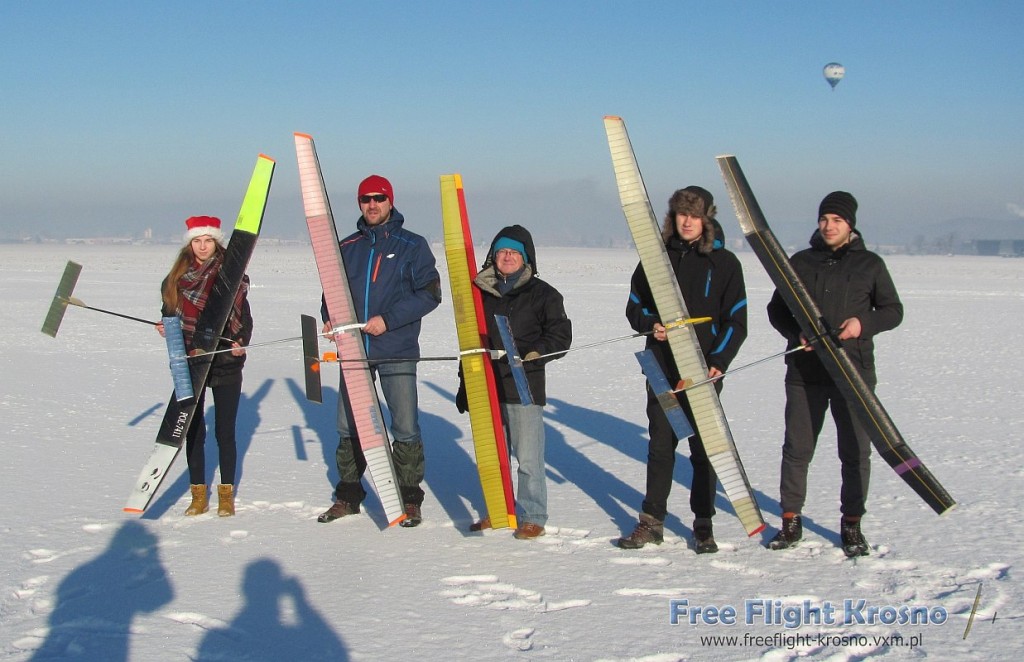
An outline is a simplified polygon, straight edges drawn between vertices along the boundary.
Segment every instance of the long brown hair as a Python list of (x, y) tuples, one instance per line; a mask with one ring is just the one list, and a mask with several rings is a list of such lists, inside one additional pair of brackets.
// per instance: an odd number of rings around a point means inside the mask
[[(164, 280), (161, 289), (162, 299), (165, 311), (172, 313), (178, 310), (179, 292), (178, 283), (180, 279), (189, 269), (196, 260), (191, 247), (191, 240), (180, 249), (167, 276)], [(215, 250), (214, 257), (224, 257), (225, 248), (215, 241)]]

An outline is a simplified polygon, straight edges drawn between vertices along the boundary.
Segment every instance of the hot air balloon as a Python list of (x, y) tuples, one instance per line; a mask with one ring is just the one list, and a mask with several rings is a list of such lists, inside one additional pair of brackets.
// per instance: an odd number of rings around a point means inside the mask
[(823, 69), (823, 74), (833, 90), (844, 76), (845, 72), (844, 66), (835, 62), (833, 62), (826, 65)]

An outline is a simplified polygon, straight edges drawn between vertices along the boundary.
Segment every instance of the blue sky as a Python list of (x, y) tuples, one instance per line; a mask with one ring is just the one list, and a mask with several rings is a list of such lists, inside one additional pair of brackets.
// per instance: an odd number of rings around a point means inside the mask
[[(215, 214), (232, 221), (258, 152), (278, 160), (265, 229), (267, 235), (301, 237), (304, 231), (291, 134), (297, 130), (314, 135), (340, 233), (347, 233), (358, 214), (353, 198), (358, 180), (373, 172), (389, 177), (411, 229), (440, 237), (438, 175), (461, 172), (478, 242), (505, 224), (522, 223), (542, 238), (626, 237), (601, 119), (606, 114), (624, 117), (657, 213), (675, 188), (698, 183), (714, 192), (727, 233), (739, 235), (714, 156), (736, 154), (770, 222), (811, 231), (820, 197), (834, 189), (850, 190), (860, 199), (859, 226), (865, 233), (927, 233), (930, 224), (960, 217), (1018, 221), (1024, 208), (1024, 88), (1022, 84), (1024, 5), (1017, 2), (557, 2), (46, 2), (0, 2), (0, 238), (43, 231), (58, 235), (125, 234), (152, 227), (158, 236), (177, 235), (189, 214)], [(847, 76), (832, 92), (820, 71), (831, 60), (845, 64)]]

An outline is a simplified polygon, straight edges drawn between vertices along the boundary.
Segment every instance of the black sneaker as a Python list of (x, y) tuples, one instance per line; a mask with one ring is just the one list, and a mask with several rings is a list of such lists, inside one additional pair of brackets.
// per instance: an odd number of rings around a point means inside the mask
[(865, 556), (869, 555), (869, 546), (860, 529), (860, 521), (850, 522), (843, 517), (840, 528), (842, 545), (844, 553), (848, 557)]
[(802, 539), (802, 523), (801, 516), (797, 514), (788, 517), (784, 516), (782, 522), (782, 528), (768, 544), (768, 548), (774, 550), (786, 549), (793, 546)]
[(714, 539), (712, 523), (710, 518), (699, 518), (694, 521), (693, 529), (694, 531), (694, 547), (697, 554), (716, 553), (719, 549)]
[(351, 504), (341, 501), (336, 501), (329, 509), (318, 516), (317, 521), (321, 523), (328, 523), (345, 516), (360, 513), (360, 506), (357, 504)]
[(400, 522), (400, 526), (407, 528), (417, 527), (422, 521), (421, 509), (419, 505), (415, 504), (407, 503), (404, 510), (406, 518)]
[(639, 521), (634, 530), (628, 537), (618, 539), (617, 544), (620, 548), (627, 549), (638, 549), (643, 547), (646, 543), (661, 544), (663, 541), (663, 522), (656, 519), (652, 516), (642, 512), (639, 516)]

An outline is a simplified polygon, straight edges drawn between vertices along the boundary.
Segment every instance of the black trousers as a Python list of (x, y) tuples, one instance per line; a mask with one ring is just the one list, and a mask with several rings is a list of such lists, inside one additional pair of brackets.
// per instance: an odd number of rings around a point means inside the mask
[[(679, 441), (656, 397), (648, 385), (646, 410), (649, 422), (649, 443), (646, 491), (641, 510), (660, 521), (665, 519), (668, 512), (667, 503), (672, 486), (676, 452)], [(690, 458), (693, 474), (690, 495), (690, 508), (696, 518), (712, 518), (716, 512), (714, 505), (716, 495), (717, 477), (705, 452), (698, 432), (689, 438)], [(675, 394), (692, 425), (693, 415), (684, 392)]]
[[(235, 484), (237, 455), (235, 427), (241, 392), (242, 384), (240, 379), (236, 382), (210, 387), (214, 400), (215, 434), (219, 449), (220, 483), (225, 484)], [(193, 485), (206, 484), (205, 467), (205, 442), (206, 438), (205, 403), (206, 388), (199, 396), (195, 415), (186, 437), (186, 455), (190, 480)]]
[[(780, 504), (783, 512), (801, 513), (805, 503), (808, 471), (827, 412), (830, 408), (837, 430), (837, 446), (841, 467), (840, 510), (843, 515), (860, 516), (864, 514), (870, 479), (870, 464), (871, 442), (866, 430), (832, 381), (805, 383), (797, 371), (790, 368), (786, 377), (785, 437), (782, 452), (780, 488)], [(876, 383), (875, 371), (863, 370), (860, 372), (873, 390)]]

